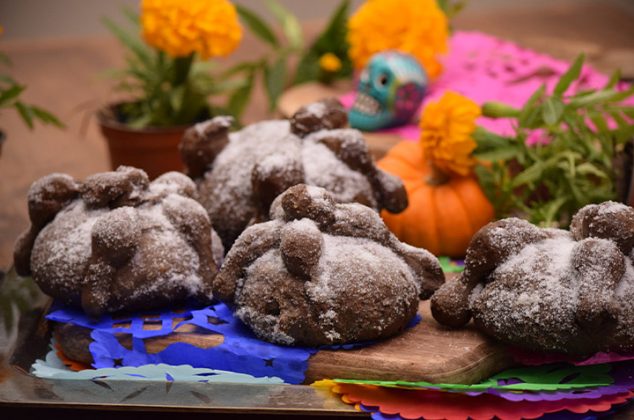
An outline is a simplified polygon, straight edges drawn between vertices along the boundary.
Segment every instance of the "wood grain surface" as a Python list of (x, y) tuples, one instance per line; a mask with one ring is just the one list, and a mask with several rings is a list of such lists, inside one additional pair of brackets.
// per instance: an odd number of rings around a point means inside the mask
[[(370, 346), (351, 350), (321, 350), (310, 358), (305, 382), (310, 383), (319, 379), (334, 378), (423, 381), (438, 383), (476, 383), (513, 365), (513, 361), (504, 346), (484, 336), (470, 324), (465, 328), (456, 330), (443, 327), (432, 318), (429, 307), (429, 301), (422, 301), (419, 308), (422, 321), (414, 327), (397, 336)], [(222, 343), (223, 337), (217, 334), (208, 334), (197, 331), (195, 326), (183, 325), (175, 334), (145, 340), (147, 353), (156, 354), (175, 342), (184, 342), (200, 348), (212, 348)], [(89, 365), (93, 360), (87, 348), (91, 341), (89, 331), (85, 328), (64, 325), (56, 327), (56, 339), (67, 357)], [(124, 346), (131, 348), (130, 336), (120, 336), (119, 340)]]

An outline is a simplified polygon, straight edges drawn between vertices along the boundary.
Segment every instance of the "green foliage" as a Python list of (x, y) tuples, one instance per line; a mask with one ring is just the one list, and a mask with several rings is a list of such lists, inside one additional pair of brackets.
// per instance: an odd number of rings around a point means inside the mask
[[(0, 74), (0, 109), (15, 109), (25, 124), (32, 130), (36, 121), (46, 125), (52, 125), (61, 128), (65, 127), (58, 118), (49, 112), (38, 106), (27, 104), (20, 100), (20, 97), (26, 88), (26, 86), (19, 83), (10, 76), (5, 74)], [(9, 66), (10, 62), (6, 54), (0, 53), (0, 63)]]
[[(329, 83), (336, 79), (352, 77), (353, 69), (352, 63), (348, 55), (349, 46), (347, 40), (347, 24), (350, 5), (349, 0), (344, 0), (335, 11), (329, 21), (324, 31), (305, 52), (300, 59), (295, 75), (294, 84), (298, 84), (316, 80), (323, 83)], [(319, 62), (320, 58), (327, 53), (335, 55), (341, 62), (341, 68), (335, 72), (326, 71), (320, 67)]]
[[(557, 83), (552, 95), (547, 94), (544, 86), (540, 87), (519, 110), (497, 103), (483, 104), (483, 114), (492, 117), (509, 117), (515, 120), (516, 131), (514, 137), (502, 137), (480, 128), (473, 134), (478, 144), (474, 156), (483, 163), (476, 168), (476, 174), (487, 196), (493, 204), (498, 218), (516, 215), (527, 218), (530, 222), (546, 226), (568, 227), (573, 214), (584, 205), (617, 198), (616, 181), (618, 174), (614, 166), (614, 161), (634, 135), (634, 129), (632, 108), (619, 103), (634, 94), (634, 87), (621, 91), (616, 88), (617, 73), (603, 89), (582, 92), (567, 96), (566, 92), (570, 86), (580, 75), (584, 57), (580, 56)], [(525, 144), (529, 135), (538, 136), (546, 141), (530, 146)]]
[(14, 272), (8, 273), (4, 281), (0, 278), (0, 318), (3, 322), (7, 335), (11, 333), (16, 325), (17, 320), (15, 316), (17, 313), (24, 312), (34, 307), (42, 295), (37, 286), (31, 278), (21, 278), (16, 276)]
[(437, 0), (438, 5), (445, 14), (450, 21), (455, 17), (465, 8), (467, 4), (467, 0)]
[[(227, 112), (238, 115), (244, 108), (259, 77), (262, 81), (267, 95), (270, 112), (274, 110), (281, 94), (287, 86), (312, 81), (327, 83), (342, 77), (350, 77), (352, 73), (352, 66), (347, 54), (348, 46), (346, 39), (347, 33), (347, 21), (349, 9), (349, 0), (343, 0), (330, 19), (325, 29), (307, 49), (303, 48), (305, 43), (299, 21), (294, 15), (275, 0), (266, 0), (266, 6), (283, 33), (281, 38), (267, 22), (252, 11), (243, 6), (235, 6), (243, 23), (251, 33), (270, 47), (264, 54), (250, 61), (243, 62), (229, 69), (226, 74), (240, 74), (245, 81), (244, 86), (231, 97), (226, 107)], [(342, 63), (341, 69), (334, 72), (327, 72), (320, 68), (319, 59), (326, 53), (333, 53)], [(289, 62), (299, 61), (294, 71), (289, 68)]]
[(198, 60), (194, 53), (186, 57), (173, 58), (162, 52), (147, 45), (140, 37), (139, 16), (134, 12), (127, 10), (125, 12), (130, 28), (124, 28), (105, 18), (104, 24), (126, 49), (126, 65), (124, 69), (110, 72), (117, 81), (116, 90), (129, 94), (131, 101), (119, 105), (117, 116), (122, 122), (134, 128), (175, 126), (186, 125), (208, 118), (215, 113), (208, 101), (210, 97), (218, 95), (232, 95), (244, 88), (248, 81), (236, 75), (217, 77), (210, 72), (216, 68), (213, 63)]

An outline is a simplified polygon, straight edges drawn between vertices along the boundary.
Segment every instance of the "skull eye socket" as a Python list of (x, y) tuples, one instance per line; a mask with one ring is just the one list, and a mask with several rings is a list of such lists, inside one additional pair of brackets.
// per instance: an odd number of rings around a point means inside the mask
[(384, 87), (388, 84), (389, 80), (389, 78), (388, 74), (384, 73), (382, 73), (378, 75), (375, 80), (375, 84), (379, 87)]

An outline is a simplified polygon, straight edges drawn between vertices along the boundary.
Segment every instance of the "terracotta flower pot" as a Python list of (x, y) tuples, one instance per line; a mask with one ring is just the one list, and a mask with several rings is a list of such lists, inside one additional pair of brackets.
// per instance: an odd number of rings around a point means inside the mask
[(121, 165), (133, 166), (145, 170), (150, 178), (153, 179), (166, 172), (183, 170), (183, 166), (178, 149), (178, 145), (184, 133), (188, 126), (165, 127), (152, 127), (141, 129), (130, 128), (116, 119), (116, 108), (118, 104), (114, 104), (103, 108), (96, 113), (101, 131), (107, 141), (110, 155), (111, 166), (114, 170)]

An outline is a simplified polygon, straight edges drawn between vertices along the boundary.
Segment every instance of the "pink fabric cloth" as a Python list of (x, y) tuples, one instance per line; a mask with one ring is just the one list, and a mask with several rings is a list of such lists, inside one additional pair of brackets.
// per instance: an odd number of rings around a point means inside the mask
[[(445, 91), (451, 90), (467, 96), (479, 104), (489, 101), (499, 101), (520, 108), (542, 84), (546, 85), (549, 92), (553, 89), (559, 78), (569, 67), (570, 63), (519, 46), (515, 43), (477, 32), (456, 32), (450, 40), (449, 53), (443, 60), (444, 70), (440, 77), (431, 83), (421, 108), (427, 101), (439, 99)], [(569, 88), (568, 94), (591, 88), (602, 88), (607, 82), (609, 78), (587, 65), (582, 70), (580, 78)], [(501, 135), (513, 134), (513, 128), (509, 119), (493, 119), (480, 117), (478, 124)], [(420, 134), (420, 130), (415, 123), (406, 126), (385, 130), (398, 135), (404, 139), (417, 140)], [(355, 92), (350, 92), (340, 98), (345, 107), (350, 107), (354, 101)]]

